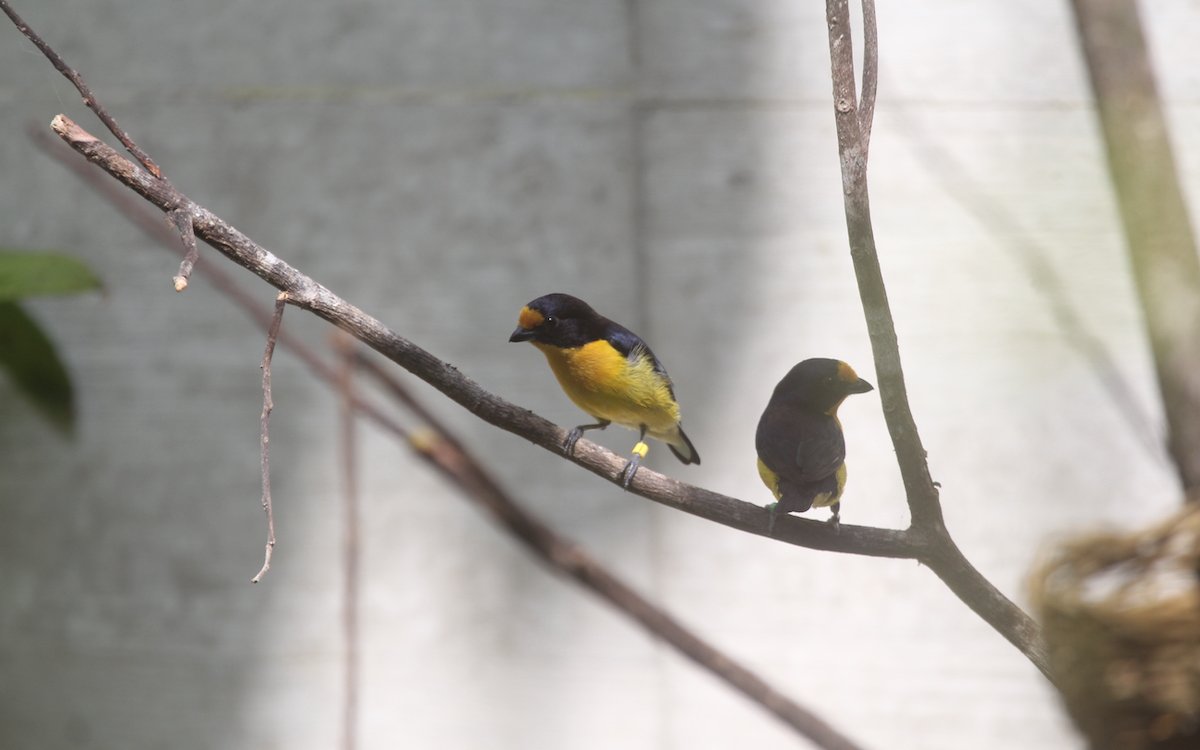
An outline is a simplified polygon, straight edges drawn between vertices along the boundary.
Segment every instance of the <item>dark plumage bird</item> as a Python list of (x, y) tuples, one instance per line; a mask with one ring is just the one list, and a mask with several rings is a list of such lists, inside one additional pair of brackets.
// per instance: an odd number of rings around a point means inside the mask
[(845, 445), (841, 424), (837, 417), (837, 409), (847, 396), (873, 390), (873, 386), (859, 377), (847, 363), (835, 359), (813, 358), (796, 364), (777, 385), (757, 425), (756, 444), (760, 477), (779, 502), (769, 506), (771, 530), (777, 513), (805, 512), (812, 507), (832, 507), (831, 523), (839, 523), (840, 500), (846, 480)]
[(510, 342), (529, 342), (542, 351), (565, 394), (580, 408), (594, 418), (597, 422), (574, 427), (564, 443), (564, 451), (569, 454), (580, 437), (587, 430), (602, 429), (614, 423), (639, 431), (639, 439), (622, 474), (622, 485), (627, 488), (648, 450), (644, 439), (648, 435), (667, 444), (675, 456), (685, 464), (699, 464), (701, 459), (680, 425), (680, 411), (668, 373), (642, 339), (624, 327), (602, 316), (582, 300), (567, 294), (551, 293), (529, 302), (520, 312), (517, 327), (510, 337)]

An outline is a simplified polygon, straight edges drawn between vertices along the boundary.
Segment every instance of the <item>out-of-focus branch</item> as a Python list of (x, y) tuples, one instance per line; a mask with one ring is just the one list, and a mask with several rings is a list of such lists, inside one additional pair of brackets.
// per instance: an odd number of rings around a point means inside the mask
[(1177, 174), (1166, 123), (1137, 6), (1133, 0), (1071, 0), (1081, 45), (1097, 107), (1111, 174), (1166, 415), (1168, 448), (1186, 492), (1200, 498), (1200, 264), (1192, 226)]
[(358, 745), (358, 690), (360, 657), (359, 598), (361, 561), (360, 548), (360, 505), (358, 483), (358, 458), (356, 430), (358, 415), (355, 405), (355, 340), (339, 330), (334, 334), (332, 345), (339, 357), (338, 379), (336, 385), (339, 398), (339, 461), (343, 484), (343, 581), (342, 622), (345, 653), (343, 679), (341, 750), (355, 750)]
[(956, 157), (939, 134), (925, 130), (906, 108), (893, 106), (889, 111), (894, 130), (904, 131), (907, 143), (917, 155), (918, 168), (925, 169), (937, 182), (949, 198), (1009, 249), (1023, 268), (1029, 281), (1041, 295), (1066, 344), (1086, 359), (1112, 407), (1123, 417), (1131, 431), (1154, 459), (1169, 462), (1166, 446), (1117, 361), (1091, 323), (1072, 303), (1067, 292), (1067, 281), (1049, 260), (1051, 249), (991, 192), (986, 185), (972, 174), (969, 164)]
[(920, 534), (927, 545), (922, 559), (956, 595), (1026, 655), (1049, 678), (1048, 660), (1036, 623), (985, 579), (962, 554), (945, 527), (938, 490), (930, 475), (925, 452), (909, 406), (899, 352), (898, 341), (882, 275), (871, 219), (867, 177), (869, 142), (876, 90), (878, 55), (874, 0), (862, 0), (865, 40), (862, 103), (857, 98), (848, 0), (826, 0), (835, 119), (842, 176), (844, 204), (851, 254), (872, 346), (884, 415), (897, 456), (912, 518), (909, 534)]

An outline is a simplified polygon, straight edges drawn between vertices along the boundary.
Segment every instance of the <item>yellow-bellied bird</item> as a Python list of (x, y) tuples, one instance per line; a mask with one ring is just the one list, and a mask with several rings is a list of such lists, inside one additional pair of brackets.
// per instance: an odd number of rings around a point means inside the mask
[(551, 293), (529, 302), (520, 312), (517, 327), (510, 337), (510, 342), (530, 342), (543, 353), (564, 392), (580, 408), (594, 418), (596, 422), (575, 427), (564, 442), (563, 450), (570, 454), (581, 435), (587, 430), (604, 428), (614, 423), (639, 431), (639, 441), (632, 450), (633, 456), (622, 473), (622, 485), (627, 488), (647, 452), (646, 434), (665, 443), (683, 464), (699, 464), (701, 459), (680, 425), (680, 411), (668, 373), (642, 339), (624, 327), (602, 316), (581, 299), (562, 293)]
[(833, 514), (831, 521), (836, 527), (839, 521), (840, 500), (846, 480), (845, 446), (841, 423), (837, 417), (837, 409), (848, 395), (872, 391), (874, 386), (858, 376), (849, 364), (835, 359), (813, 358), (796, 364), (777, 385), (757, 425), (756, 444), (760, 477), (779, 502), (769, 505), (770, 517), (769, 530), (773, 530), (776, 513), (804, 512), (813, 507), (831, 507)]

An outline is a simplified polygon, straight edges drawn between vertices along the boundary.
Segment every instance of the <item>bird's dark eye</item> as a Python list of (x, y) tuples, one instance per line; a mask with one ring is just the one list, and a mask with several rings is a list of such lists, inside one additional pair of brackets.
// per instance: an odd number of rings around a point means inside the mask
[(546, 316), (544, 320), (544, 325), (548, 327), (555, 327), (559, 322), (557, 318), (553, 316)]

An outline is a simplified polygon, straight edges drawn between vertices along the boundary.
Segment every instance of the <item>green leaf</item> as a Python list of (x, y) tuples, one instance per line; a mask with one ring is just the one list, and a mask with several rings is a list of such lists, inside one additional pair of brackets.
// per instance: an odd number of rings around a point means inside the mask
[(73, 391), (69, 376), (52, 343), (35, 321), (26, 314), (17, 303), (0, 301), (0, 368), (7, 370), (15, 384), (49, 421), (66, 433), (74, 429), (75, 416)]
[(70, 257), (49, 253), (0, 250), (0, 302), (12, 301), (32, 296), (70, 294), (100, 288), (100, 279), (82, 262)]

